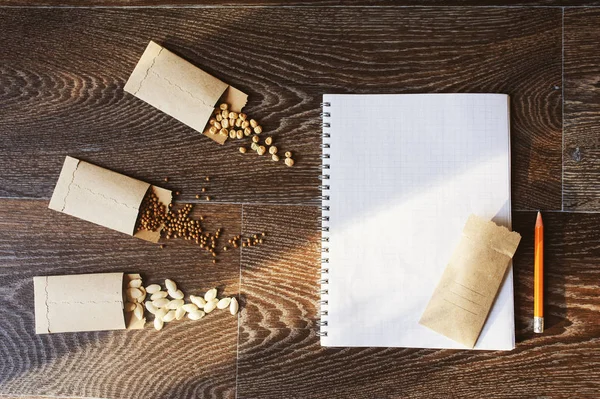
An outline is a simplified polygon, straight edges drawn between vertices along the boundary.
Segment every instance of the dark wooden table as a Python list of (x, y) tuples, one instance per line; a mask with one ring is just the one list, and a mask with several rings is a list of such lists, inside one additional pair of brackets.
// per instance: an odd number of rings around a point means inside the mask
[[(490, 6), (458, 7), (472, 1), (452, 0), (453, 7), (438, 7), (438, 2), (408, 1), (400, 5), (369, 0), (340, 7), (334, 1), (315, 1), (281, 8), (270, 2), (189, 6), (185, 0), (173, 0), (177, 7), (160, 7), (162, 0), (33, 0), (0, 0), (0, 397), (205, 398), (434, 398), (600, 398), (600, 7), (570, 7), (600, 2), (524, 1), (486, 2)], [(512, 180), (514, 229), (524, 236), (515, 259), (516, 350), (505, 352), (380, 348), (321, 348), (318, 340), (319, 202), (320, 102), (322, 93), (417, 93), (422, 92), (500, 92), (512, 97)], [(147, 283), (173, 277), (187, 293), (198, 293), (217, 285), (226, 294), (240, 294), (242, 305), (239, 320), (221, 312), (198, 322), (170, 323), (161, 333), (154, 330), (35, 335), (32, 276), (108, 271), (142, 272)], [(207, 228), (223, 227), (227, 234), (269, 232), (265, 246), (226, 252), (216, 264), (188, 242), (168, 244), (165, 249), (46, 209), (65, 156), (71, 155), (158, 185), (169, 176), (168, 188), (181, 191), (180, 202), (198, 203), (196, 213), (205, 215)], [(297, 153), (297, 166), (289, 169), (256, 157), (241, 157), (234, 144), (220, 146), (122, 91), (126, 80), (149, 40), (154, 40), (251, 95), (245, 111), (256, 116), (277, 142)], [(532, 334), (532, 234), (536, 210), (543, 210), (546, 229), (546, 332), (540, 336)], [(210, 205), (194, 198), (210, 175)]]

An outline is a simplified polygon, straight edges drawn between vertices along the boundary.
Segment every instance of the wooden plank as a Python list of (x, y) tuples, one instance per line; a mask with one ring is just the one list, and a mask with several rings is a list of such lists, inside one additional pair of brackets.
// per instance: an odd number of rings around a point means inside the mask
[(97, 6), (198, 6), (235, 6), (239, 7), (250, 6), (291, 6), (298, 7), (321, 6), (388, 6), (406, 6), (447, 7), (452, 6), (509, 7), (522, 6), (520, 7), (537, 6), (555, 7), (564, 6), (568, 7), (579, 6), (599, 6), (600, 2), (596, 0), (487, 0), (483, 1), (471, 0), (404, 0), (400, 2), (392, 0), (347, 0), (342, 2), (338, 0), (310, 0), (302, 1), (296, 0), (287, 2), (280, 0), (237, 0), (233, 1), (217, 0), (95, 0), (84, 1), (80, 0), (35, 0), (31, 2), (24, 0), (0, 0), (0, 6), (80, 6), (84, 7)]
[[(32, 276), (40, 275), (69, 274), (118, 271), (140, 272), (146, 283), (160, 283), (166, 278), (173, 278), (186, 294), (201, 294), (215, 285), (223, 295), (237, 294), (239, 290), (239, 251), (228, 251), (219, 256), (219, 263), (213, 265), (209, 255), (187, 241), (171, 242), (164, 248), (47, 209), (47, 201), (5, 200), (0, 200), (0, 226), (3, 232), (0, 238), (0, 297), (4, 305), (0, 310), (0, 356), (3, 360), (0, 376), (0, 396), (41, 395), (121, 398), (134, 397), (235, 397), (237, 334), (238, 320), (227, 312), (215, 312), (196, 322), (188, 320), (170, 323), (160, 332), (155, 331), (150, 323), (144, 330), (35, 335), (34, 325)], [(224, 238), (241, 232), (241, 207), (236, 205), (206, 205), (193, 211), (205, 215), (204, 228), (212, 230), (222, 226)]]
[[(395, 7), (339, 8), (304, 7), (298, 8), (236, 8), (192, 8), (127, 9), (35, 8), (0, 9), (0, 23), (3, 29), (0, 75), (0, 130), (4, 144), (0, 149), (0, 196), (14, 198), (49, 198), (64, 158), (67, 154), (155, 183), (171, 177), (168, 187), (182, 191), (184, 200), (191, 200), (202, 186), (205, 173), (215, 177), (211, 185), (215, 201), (230, 202), (316, 204), (319, 193), (320, 98), (323, 93), (505, 92), (512, 96), (513, 202), (515, 209), (561, 209), (561, 90), (556, 90), (561, 84), (561, 8), (399, 8)], [(256, 117), (281, 147), (295, 152), (298, 164), (292, 169), (237, 151), (238, 142), (221, 147), (121, 90), (149, 39), (154, 39), (207, 71), (250, 94), (247, 113)]]
[(572, 210), (593, 211), (600, 211), (600, 84), (598, 78), (600, 74), (600, 42), (589, 38), (598, 37), (600, 30), (600, 9), (586, 9), (584, 10), (565, 10), (565, 122), (563, 159), (564, 171), (564, 208)]
[(316, 335), (319, 244), (319, 234), (314, 222), (318, 209), (299, 207), (264, 207), (250, 210), (244, 205), (244, 231), (268, 229), (275, 244), (265, 249), (244, 252), (242, 262), (242, 292), (246, 299), (246, 307), (242, 313), (238, 386), (238, 396), (269, 398), (294, 397), (326, 398), (419, 397), (428, 398), (433, 396), (471, 398), (488, 397), (492, 391), (494, 397), (593, 397), (600, 388), (600, 345), (598, 340), (600, 308), (596, 295), (600, 273), (596, 266), (600, 261), (599, 214), (544, 213), (546, 252), (546, 332), (540, 336), (532, 334), (533, 290), (533, 230), (536, 212), (515, 212), (513, 219), (514, 229), (524, 236), (514, 261), (517, 348), (511, 352), (439, 350), (392, 348), (321, 348)]

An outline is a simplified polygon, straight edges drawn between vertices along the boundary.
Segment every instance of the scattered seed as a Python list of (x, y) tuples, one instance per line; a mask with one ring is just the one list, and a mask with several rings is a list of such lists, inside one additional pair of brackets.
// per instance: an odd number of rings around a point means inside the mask
[(227, 297), (224, 298), (220, 299), (217, 304), (217, 308), (220, 309), (224, 309), (230, 306), (231, 298)]
[(224, 120), (228, 117), (228, 112), (225, 110), (224, 109), (221, 113), (222, 116)]
[(159, 299), (166, 298), (168, 295), (168, 293), (164, 291), (158, 291), (151, 295), (150, 299), (153, 301)]
[(145, 306), (149, 313), (154, 314), (159, 310), (151, 303), (153, 302), (148, 301), (146, 303), (145, 301)]
[(288, 151), (285, 152), (285, 157), (287, 158), (291, 158), (292, 156), (292, 152)]
[(174, 320), (176, 316), (176, 314), (175, 310), (171, 310), (163, 317), (162, 318), (163, 322), (170, 322)]
[(217, 121), (213, 124), (212, 128), (213, 127), (218, 130), (221, 130), (223, 128), (222, 124), (218, 121)]
[(168, 291), (173, 291), (173, 292), (177, 291), (177, 287), (176, 283), (172, 280), (170, 279), (166, 279), (165, 281), (165, 285)]
[(258, 149), (258, 144), (254, 142), (252, 142), (251, 147), (252, 150), (255, 151)]
[(261, 126), (258, 126), (254, 127), (254, 133), (259, 134), (263, 133), (262, 132), (262, 128)]
[(206, 313), (200, 310), (196, 310), (198, 311), (195, 311), (188, 313), (188, 318), (192, 320), (198, 320), (204, 317)]
[(272, 154), (276, 154), (278, 150), (276, 146), (271, 146), (269, 149), (269, 153)]
[(169, 180), (168, 177), (165, 177), (164, 180), (166, 182), (170, 181)]
[(233, 139), (236, 137), (236, 134), (234, 130), (233, 129), (229, 131), (229, 136), (232, 140)]
[(203, 308), (206, 303), (206, 302), (203, 297), (198, 296), (190, 295), (190, 301), (198, 307), (201, 308)]
[(218, 301), (216, 298), (214, 298), (208, 301), (207, 302), (203, 309), (205, 313), (209, 313), (213, 311), (216, 308)]
[(234, 297), (232, 297), (230, 303), (229, 309), (231, 314), (234, 315), (236, 315), (238, 311), (239, 307), (239, 305), (237, 299)]
[(175, 319), (177, 320), (181, 320), (185, 316), (186, 312), (183, 307), (179, 307), (175, 312)]
[(158, 309), (155, 314), (155, 317), (161, 319), (168, 313), (168, 310), (165, 308), (160, 308), (162, 309)]
[(175, 310), (180, 307), (184, 305), (184, 303), (183, 299), (173, 299), (175, 300), (171, 300), (166, 306), (166, 308), (171, 310)]
[(257, 143), (259, 142), (260, 138), (257, 136), (253, 136), (252, 138), (252, 142)]
[(226, 110), (228, 109), (228, 105), (227, 103), (224, 103), (220, 104), (219, 108), (222, 110)]
[(259, 146), (257, 150), (258, 155), (264, 155), (266, 152), (266, 147), (264, 146)]
[(210, 201), (210, 197), (208, 196), (206, 196), (205, 199), (206, 201)]
[(238, 139), (242, 139), (244, 136), (244, 134), (242, 130), (238, 130), (236, 133), (237, 140)]
[(206, 176), (205, 179), (205, 181), (210, 181), (210, 180), (209, 176)]
[(204, 300), (207, 302), (217, 297), (217, 290), (218, 289), (214, 288), (207, 291), (204, 296)]
[(206, 192), (206, 188), (204, 187), (203, 186), (201, 190), (203, 193)]
[(221, 120), (222, 122), (222, 116), (220, 113), (215, 116), (216, 121), (220, 122)]
[(254, 128), (258, 126), (258, 122), (256, 120), (252, 119), (248, 122), (250, 122), (250, 126), (253, 128)]
[(247, 152), (247, 149), (244, 147), (239, 147), (239, 152), (242, 153), (242, 154)]
[(163, 328), (164, 324), (161, 318), (155, 317), (154, 322), (154, 328), (158, 331), (159, 331)]
[(279, 156), (275, 154), (273, 154), (271, 158), (272, 158), (273, 161), (279, 161)]
[(209, 128), (209, 132), (214, 135), (215, 134), (217, 134), (219, 130), (216, 126), (212, 126)]
[(167, 305), (170, 301), (169, 299), (165, 298), (160, 298), (162, 299), (157, 299), (152, 301), (152, 304), (157, 308), (161, 308)]
[(265, 144), (270, 146), (271, 145), (273, 140), (272, 137), (267, 137), (265, 140)]

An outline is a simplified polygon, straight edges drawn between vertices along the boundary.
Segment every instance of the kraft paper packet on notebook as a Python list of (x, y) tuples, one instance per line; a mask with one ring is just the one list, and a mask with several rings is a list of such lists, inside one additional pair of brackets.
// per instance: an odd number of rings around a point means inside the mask
[(507, 228), (471, 215), (468, 219), (463, 231), (462, 237), (449, 262), (419, 322), (423, 325), (470, 348), (474, 347), (480, 334), (513, 256), (522, 237), (517, 232), (510, 232)]
[(100, 273), (90, 274), (55, 276), (41, 276), (33, 278), (34, 286), (35, 325), (37, 334), (128, 329), (143, 329), (146, 320), (134, 318), (133, 312), (124, 313), (124, 305), (123, 288), (129, 280), (128, 276), (123, 273)]
[(67, 156), (51, 199), (49, 208), (144, 240), (157, 243), (160, 238), (160, 229), (156, 232), (143, 230), (136, 233), (135, 229), (140, 207), (145, 195), (151, 187), (162, 203), (168, 206), (172, 200), (172, 192), (170, 191), (80, 160)]
[(207, 125), (216, 105), (221, 102), (228, 103), (232, 111), (241, 112), (247, 101), (247, 94), (221, 81), (151, 40), (124, 87), (124, 90), (208, 137), (222, 145), (227, 139), (228, 135), (218, 134), (211, 134)]

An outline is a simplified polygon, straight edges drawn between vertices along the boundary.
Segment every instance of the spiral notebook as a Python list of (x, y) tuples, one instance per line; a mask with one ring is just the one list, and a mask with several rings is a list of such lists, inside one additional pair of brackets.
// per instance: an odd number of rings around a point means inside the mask
[[(419, 324), (419, 320), (460, 238), (463, 226), (471, 213), (511, 228), (509, 96), (501, 94), (414, 94), (410, 95), (323, 95), (323, 232), (322, 237), (324, 253), (321, 286), (321, 346), (452, 348), (460, 349), (464, 346)], [(510, 350), (514, 348), (514, 307), (512, 266), (508, 271), (474, 349)]]

